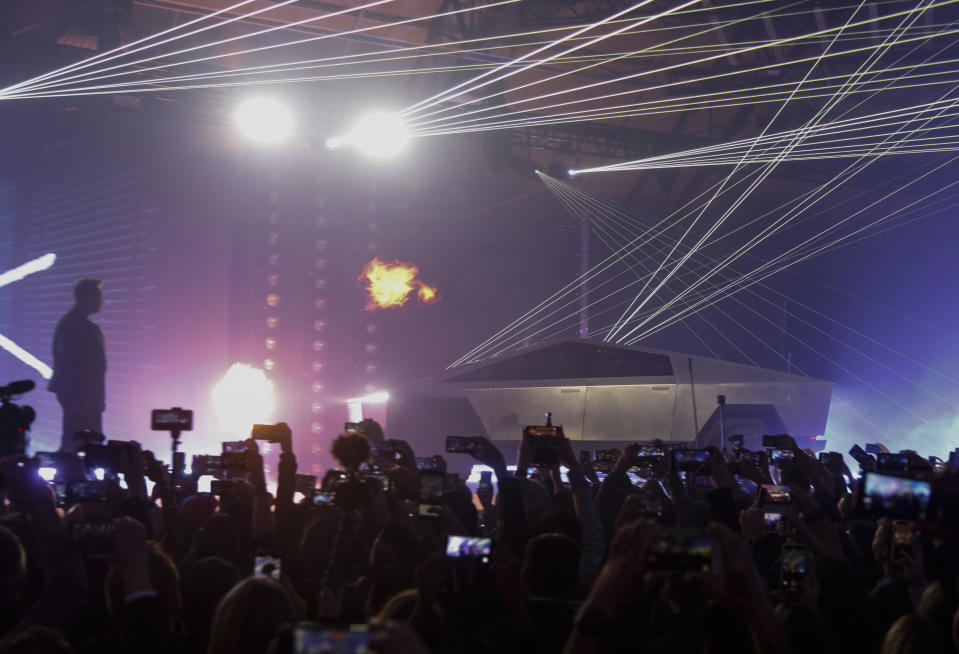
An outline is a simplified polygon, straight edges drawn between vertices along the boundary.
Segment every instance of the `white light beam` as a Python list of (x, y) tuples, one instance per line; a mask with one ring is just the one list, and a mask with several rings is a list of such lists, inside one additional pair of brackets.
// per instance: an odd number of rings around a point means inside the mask
[(48, 253), (44, 255), (0, 274), (0, 287), (1, 287), (20, 280), (31, 274), (45, 270), (49, 268), (54, 264), (57, 256), (53, 253)]
[(2, 348), (27, 365), (35, 369), (42, 375), (44, 379), (50, 379), (52, 376), (52, 369), (47, 365), (6, 337), (0, 334), (0, 348)]

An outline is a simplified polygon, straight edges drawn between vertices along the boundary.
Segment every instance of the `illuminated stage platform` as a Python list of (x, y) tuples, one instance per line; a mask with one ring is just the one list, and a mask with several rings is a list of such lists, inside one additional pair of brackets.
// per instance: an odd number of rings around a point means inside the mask
[(832, 382), (698, 356), (639, 347), (628, 347), (587, 340), (571, 339), (540, 344), (510, 354), (453, 369), (435, 377), (391, 391), (387, 415), (389, 435), (434, 449), (449, 434), (481, 434), (506, 444), (520, 440), (523, 425), (543, 423), (545, 411), (552, 411), (554, 424), (562, 424), (567, 437), (587, 447), (660, 438), (667, 441), (695, 442), (700, 446), (719, 441), (717, 395), (726, 396), (726, 433), (746, 435), (748, 447), (758, 447), (756, 440), (764, 434), (785, 432), (797, 437), (813, 437), (824, 433), (832, 390)]

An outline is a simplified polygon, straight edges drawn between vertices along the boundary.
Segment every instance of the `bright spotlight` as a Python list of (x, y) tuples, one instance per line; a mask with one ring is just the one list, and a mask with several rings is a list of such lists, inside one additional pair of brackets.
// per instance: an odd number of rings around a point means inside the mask
[(358, 399), (364, 403), (381, 403), (389, 401), (389, 393), (385, 391), (380, 391), (369, 394)]
[(352, 399), (347, 401), (348, 415), (349, 422), (361, 422), (363, 419), (362, 402), (357, 399)]
[(569, 169), (568, 174), (570, 178), (571, 178), (575, 176), (579, 173), (579, 171), (574, 169)]
[(94, 471), (94, 476), (97, 481), (103, 481), (105, 478), (105, 468), (95, 468)]
[(348, 146), (354, 146), (369, 157), (384, 159), (394, 157), (400, 153), (405, 147), (410, 138), (409, 129), (405, 121), (397, 115), (386, 112), (371, 112), (360, 117), (347, 134), (328, 139), (327, 146), (331, 149), (336, 149)]
[(57, 472), (56, 468), (48, 467), (39, 467), (38, 470), (38, 475), (45, 481), (49, 483), (54, 481)]
[(374, 404), (387, 402), (389, 399), (389, 393), (385, 391), (380, 391), (356, 398), (351, 398), (347, 400), (348, 413), (350, 422), (359, 422), (363, 420), (363, 404)]
[(275, 99), (267, 97), (255, 97), (243, 101), (238, 107), (235, 115), (238, 128), (247, 138), (261, 143), (270, 144), (279, 143), (288, 139), (292, 132), (294, 123), (293, 114), (286, 105)]
[(213, 390), (213, 402), (219, 430), (224, 434), (235, 437), (249, 436), (253, 424), (271, 422), (275, 406), (273, 382), (267, 378), (264, 370), (242, 363), (234, 363)]

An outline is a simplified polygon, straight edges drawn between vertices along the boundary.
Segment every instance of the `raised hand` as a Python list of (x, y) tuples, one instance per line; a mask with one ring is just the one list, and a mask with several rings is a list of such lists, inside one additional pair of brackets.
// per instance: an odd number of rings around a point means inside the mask
[(475, 449), (473, 455), (477, 460), (493, 469), (499, 479), (501, 475), (506, 475), (506, 464), (505, 459), (502, 453), (489, 439), (484, 436), (474, 436)]
[(631, 443), (625, 446), (613, 469), (613, 473), (625, 473), (630, 467), (634, 465), (641, 446), (637, 443)]

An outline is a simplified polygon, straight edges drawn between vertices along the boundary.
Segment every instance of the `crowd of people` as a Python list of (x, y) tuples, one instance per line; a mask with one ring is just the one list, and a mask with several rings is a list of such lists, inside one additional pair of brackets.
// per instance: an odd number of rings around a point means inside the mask
[[(959, 474), (954, 459), (923, 458), (914, 452), (858, 456), (853, 474), (839, 455), (816, 456), (785, 435), (775, 436), (776, 463), (766, 449), (745, 450), (740, 442), (690, 455), (662, 443), (628, 444), (618, 453), (575, 453), (568, 438), (522, 442), (514, 471), (492, 441), (470, 436), (466, 453), (416, 457), (408, 442), (385, 438), (379, 425), (367, 420), (332, 443), (338, 465), (316, 480), (298, 473), (292, 435), (282, 422), (267, 434), (280, 450), (275, 492), (268, 491), (259, 439), (229, 445), (227, 454), (195, 461), (192, 471), (172, 469), (133, 441), (32, 456), (12, 451), (0, 461), (0, 490), (4, 498), (0, 545), (0, 653), (310, 654), (324, 652), (570, 652), (866, 654), (949, 653), (959, 649)], [(469, 456), (492, 470), (475, 489), (446, 469), (446, 459)], [(197, 492), (200, 475), (217, 476), (210, 492)], [(912, 493), (923, 501), (896, 501), (896, 493)], [(872, 502), (861, 488), (873, 478)]]

